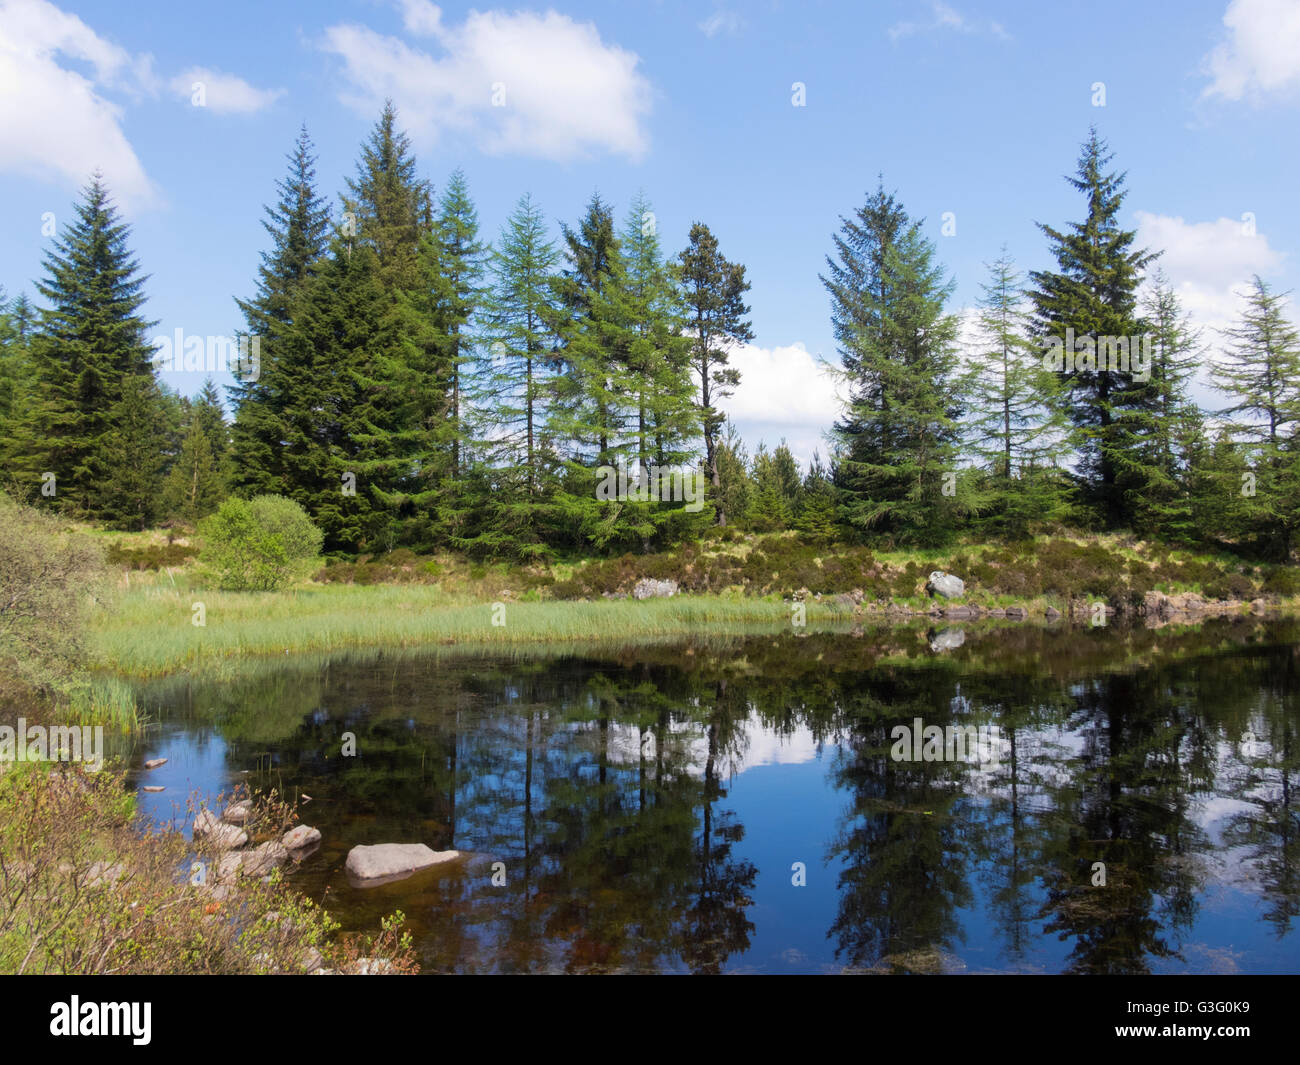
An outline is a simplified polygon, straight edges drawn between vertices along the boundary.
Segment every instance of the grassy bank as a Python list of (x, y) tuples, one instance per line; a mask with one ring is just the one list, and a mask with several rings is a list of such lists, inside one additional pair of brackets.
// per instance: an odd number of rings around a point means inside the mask
[[(735, 597), (680, 596), (642, 601), (456, 602), (438, 588), (419, 585), (378, 586), (328, 585), (278, 593), (183, 592), (169, 585), (148, 585), (138, 581), (98, 618), (89, 645), (95, 667), (132, 676), (156, 676), (180, 670), (217, 671), (251, 657), (385, 647), (398, 648), (460, 643), (477, 647), (546, 643), (565, 644), (596, 639), (654, 639), (695, 634), (705, 630), (737, 633), (791, 625), (791, 605), (777, 600)], [(845, 618), (845, 608), (811, 602), (807, 607), (808, 625)], [(192, 624), (196, 602), (203, 603), (204, 626)]]

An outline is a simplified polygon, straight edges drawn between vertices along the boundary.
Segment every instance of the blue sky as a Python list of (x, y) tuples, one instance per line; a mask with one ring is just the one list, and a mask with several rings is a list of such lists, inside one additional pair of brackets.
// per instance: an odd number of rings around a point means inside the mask
[[(87, 174), (100, 166), (132, 224), (158, 334), (230, 335), (240, 323), (232, 297), (248, 295), (265, 236), (259, 223), (300, 123), (305, 121), (319, 151), (318, 182), (334, 204), (385, 95), (394, 98), (424, 174), (440, 187), (455, 166), (464, 169), (489, 237), (525, 190), (558, 222), (575, 220), (594, 189), (622, 210), (639, 188), (651, 198), (664, 247), (679, 250), (694, 219), (709, 224), (727, 256), (748, 266), (755, 343), (735, 356), (745, 382), (728, 407), (749, 442), (786, 438), (805, 460), (836, 413), (832, 385), (815, 360), (833, 354), (827, 299), (818, 279), (838, 218), (859, 206), (879, 175), (926, 225), (956, 283), (954, 311), (974, 303), (984, 268), (1004, 244), (1025, 270), (1049, 265), (1035, 220), (1060, 225), (1080, 217), (1082, 201), (1063, 179), (1094, 122), (1130, 176), (1126, 220), (1155, 249), (1195, 319), (1212, 330), (1230, 319), (1240, 287), (1257, 271), (1284, 291), (1297, 285), (1300, 218), (1294, 200), (1300, 152), (1300, 0), (1197, 0), (1066, 5), (989, 0), (694, 4), (652, 0), (494, 8), (404, 0), (199, 4), (0, 0), (0, 285), (30, 292), (49, 238), (41, 233), (48, 212), (61, 227)], [(168, 383), (191, 394), (202, 378), (167, 373)], [(955, 215), (955, 235), (942, 234), (945, 211)], [(204, 106), (193, 105), (193, 84), (204, 84)]]

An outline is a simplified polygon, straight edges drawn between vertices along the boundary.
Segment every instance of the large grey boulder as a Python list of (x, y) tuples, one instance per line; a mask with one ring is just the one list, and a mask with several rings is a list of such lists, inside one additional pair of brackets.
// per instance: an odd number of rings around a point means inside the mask
[(679, 587), (678, 582), (671, 580), (662, 581), (645, 578), (638, 581), (633, 590), (632, 594), (635, 599), (642, 600), (654, 597), (670, 597), (678, 593)]
[(349, 851), (345, 865), (350, 882), (359, 887), (370, 887), (406, 878), (421, 870), (460, 858), (460, 852), (453, 850), (436, 852), (423, 844), (382, 844), (373, 846), (359, 845)]
[(930, 574), (926, 587), (932, 595), (937, 595), (947, 598), (958, 598), (964, 594), (964, 582), (956, 576), (939, 571), (935, 571)]

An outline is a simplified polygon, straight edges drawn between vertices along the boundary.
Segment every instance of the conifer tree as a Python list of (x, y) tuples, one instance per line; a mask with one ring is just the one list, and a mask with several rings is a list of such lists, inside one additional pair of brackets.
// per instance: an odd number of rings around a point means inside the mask
[(1149, 379), (1134, 384), (1134, 394), (1146, 393), (1141, 403), (1131, 404), (1124, 412), (1124, 426), (1134, 444), (1122, 454), (1121, 481), (1131, 487), (1133, 526), (1144, 535), (1157, 534), (1187, 539), (1196, 522), (1192, 512), (1191, 449), (1203, 447), (1203, 434), (1198, 431), (1203, 415), (1189, 397), (1188, 386), (1205, 351), (1199, 335), (1182, 309), (1176, 293), (1159, 270), (1141, 305), (1151, 341)]
[(122, 450), (131, 427), (121, 425), (121, 417), (141, 415), (142, 405), (158, 402), (147, 330), (155, 324), (140, 317), (145, 279), (128, 249), (129, 227), (121, 222), (100, 175), (95, 173), (75, 209), (75, 219), (45, 257), (46, 278), (36, 288), (49, 305), (41, 309), (39, 326), (32, 337), (28, 357), (34, 384), (24, 408), (11, 423), (9, 455), (17, 481), (36, 490), (46, 472), (56, 475), (54, 502), (80, 517), (120, 520), (124, 511), (113, 503), (106, 509), (105, 485)]
[(490, 281), (483, 316), (483, 344), (487, 355), (473, 382), (474, 437), (483, 456), (488, 481), (473, 530), (455, 545), (477, 555), (525, 558), (544, 556), (550, 550), (543, 541), (556, 460), (548, 431), (550, 386), (555, 362), (551, 354), (552, 334), (547, 323), (556, 320), (557, 312), (553, 302), (553, 280), (560, 255), (548, 236), (543, 212), (525, 194), (507, 220), (492, 252)]
[(952, 286), (935, 260), (934, 248), (898, 202), (880, 186), (851, 219), (844, 219), (823, 282), (831, 295), (833, 328), (839, 347), (847, 393), (845, 414), (833, 428), (843, 521), (861, 533), (874, 530), (922, 543), (938, 542), (949, 535), (963, 502), (944, 493), (944, 474), (955, 473), (957, 435), (956, 320), (943, 309)]
[(988, 507), (1002, 532), (1023, 536), (1031, 523), (1057, 521), (1064, 515), (1066, 484), (1055, 462), (1068, 428), (1061, 405), (1058, 378), (1043, 368), (1042, 359), (1029, 336), (1029, 316), (1015, 263), (1005, 251), (988, 268), (988, 278), (982, 285), (975, 341), (962, 382), (962, 394), (968, 408), (966, 449), (987, 471), (980, 505)]
[(1300, 497), (1300, 469), (1296, 462), (1296, 437), (1300, 422), (1300, 333), (1285, 315), (1286, 294), (1274, 292), (1263, 279), (1256, 275), (1238, 324), (1224, 332), (1230, 343), (1222, 361), (1213, 366), (1214, 381), (1231, 402), (1221, 413), (1234, 419), (1235, 434), (1247, 447), (1249, 470), (1254, 480), (1248, 523), (1250, 533), (1267, 553), (1281, 560), (1289, 559), (1297, 526), (1297, 501)]
[[(230, 479), (234, 487), (248, 496), (278, 491), (278, 454), (283, 438), (281, 430), (282, 411), (269, 400), (272, 393), (283, 395), (283, 389), (276, 386), (278, 351), (285, 331), (294, 321), (297, 304), (310, 278), (311, 268), (325, 252), (329, 237), (329, 211), (315, 187), (315, 157), (311, 140), (304, 125), (290, 154), (288, 176), (277, 183), (280, 195), (275, 205), (266, 207), (263, 225), (272, 241), (270, 250), (262, 253), (255, 296), (249, 300), (237, 300), (247, 328), (249, 366), (241, 366), (236, 385), (227, 388), (235, 413), (231, 431)], [(255, 337), (257, 360), (251, 359)]]
[(209, 379), (196, 400), (184, 402), (178, 453), (168, 472), (164, 488), (164, 511), (192, 525), (214, 512), (226, 495), (229, 429), (223, 417), (215, 385)]
[(355, 242), (369, 245), (375, 252), (381, 284), (389, 292), (420, 289), (427, 279), (418, 259), (422, 240), (435, 228), (432, 190), (427, 182), (419, 178), (407, 135), (397, 128), (397, 112), (389, 99), (363, 147), (355, 178), (347, 180), (349, 194), (343, 197), (344, 213), (341, 231), (344, 238), (355, 236)]
[(1124, 174), (1106, 171), (1113, 156), (1094, 128), (1082, 149), (1075, 177), (1067, 179), (1087, 200), (1087, 217), (1064, 231), (1039, 223), (1057, 261), (1057, 271), (1032, 271), (1036, 334), (1042, 352), (1053, 339), (1063, 348), (1072, 337), (1086, 346), (1071, 352), (1073, 365), (1061, 365), (1062, 381), (1079, 457), (1078, 470), (1089, 498), (1103, 521), (1111, 527), (1127, 524), (1133, 519), (1134, 483), (1123, 478), (1122, 471), (1134, 445), (1133, 433), (1138, 423), (1125, 413), (1148, 408), (1156, 399), (1131, 373), (1111, 368), (1109, 357), (1099, 350), (1098, 339), (1140, 337), (1146, 329), (1138, 313), (1138, 291), (1144, 269), (1156, 256), (1132, 247), (1137, 233), (1122, 229), (1117, 218), (1125, 198)]
[(679, 255), (676, 263), (678, 280), (687, 306), (686, 327), (693, 340), (692, 361), (700, 397), (699, 406), (705, 449), (705, 459), (714, 490), (718, 525), (727, 525), (728, 512), (722, 501), (721, 477), (715, 453), (718, 432), (726, 418), (717, 403), (733, 393), (739, 382), (739, 371), (729, 363), (731, 347), (754, 339), (748, 316), (750, 309), (744, 302), (744, 295), (750, 288), (743, 265), (729, 262), (720, 252), (717, 239), (705, 224), (697, 222), (691, 226), (687, 247)]
[(116, 528), (138, 531), (148, 528), (161, 513), (166, 425), (161, 398), (153, 374), (135, 373), (125, 375), (121, 382), (119, 395), (110, 412), (109, 427), (102, 440), (98, 457), (101, 467), (91, 495), (95, 517)]
[(832, 542), (837, 536), (836, 516), (839, 509), (832, 477), (823, 464), (819, 454), (815, 452), (808, 471), (803, 481), (800, 494), (801, 506), (793, 526), (809, 539), (815, 542)]
[(461, 470), (460, 450), (465, 433), (462, 422), (462, 368), (470, 361), (473, 345), (471, 326), (483, 299), (482, 286), (487, 248), (479, 241), (477, 215), (463, 172), (454, 171), (440, 200), (435, 236), (438, 246), (437, 328), (445, 343), (443, 357), (450, 380), (451, 393), (447, 435), (451, 451), (451, 477), (456, 480)]
[(0, 285), (0, 461), (4, 461), (5, 445), (13, 421), (28, 401), (28, 388), (31, 370), (27, 360), (33, 312), (23, 296), (10, 301)]

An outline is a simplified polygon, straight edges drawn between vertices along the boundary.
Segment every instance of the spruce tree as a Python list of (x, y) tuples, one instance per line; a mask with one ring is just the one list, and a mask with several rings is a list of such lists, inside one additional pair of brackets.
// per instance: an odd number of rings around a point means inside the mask
[(4, 460), (6, 445), (14, 420), (28, 402), (31, 369), (28, 362), (28, 352), (33, 312), (23, 296), (10, 301), (0, 285), (0, 463)]
[(152, 374), (134, 373), (125, 376), (120, 385), (120, 393), (110, 412), (108, 429), (101, 441), (99, 460), (102, 465), (91, 496), (96, 517), (116, 528), (134, 531), (145, 530), (160, 516), (166, 427), (161, 399)]
[(418, 260), (422, 240), (434, 230), (432, 191), (428, 183), (419, 178), (407, 135), (397, 128), (397, 112), (389, 99), (363, 147), (355, 178), (347, 180), (349, 194), (343, 197), (344, 213), (341, 231), (344, 238), (355, 236), (355, 242), (369, 245), (375, 252), (381, 284), (390, 292), (419, 289), (427, 278)]
[[(273, 206), (266, 206), (263, 226), (271, 239), (271, 249), (262, 253), (255, 297), (237, 301), (246, 323), (250, 365), (242, 366), (235, 385), (227, 388), (235, 412), (231, 430), (230, 478), (233, 486), (247, 496), (279, 491), (278, 453), (282, 443), (281, 412), (271, 401), (272, 393), (284, 393), (276, 384), (278, 351), (286, 330), (293, 324), (298, 302), (311, 276), (311, 268), (327, 250), (330, 223), (328, 209), (315, 184), (315, 157), (311, 141), (304, 125), (288, 158), (288, 176), (277, 183), (279, 198)], [(258, 365), (251, 365), (254, 337), (258, 348)]]
[(832, 542), (838, 534), (837, 524), (838, 502), (831, 474), (826, 470), (818, 453), (814, 453), (808, 472), (804, 478), (800, 494), (800, 508), (793, 526), (808, 539), (814, 542)]
[(1152, 392), (1134, 379), (1132, 372), (1113, 369), (1098, 345), (1098, 339), (1139, 337), (1147, 330), (1138, 313), (1138, 291), (1143, 271), (1156, 255), (1132, 248), (1137, 233), (1121, 228), (1117, 217), (1125, 199), (1124, 174), (1106, 170), (1113, 156), (1094, 128), (1082, 149), (1075, 176), (1066, 180), (1086, 198), (1087, 216), (1064, 231), (1039, 223), (1039, 229), (1048, 237), (1058, 270), (1032, 272), (1036, 338), (1043, 352), (1053, 339), (1064, 347), (1071, 338), (1084, 341), (1085, 350), (1063, 351), (1073, 365), (1062, 365), (1061, 374), (1078, 457), (1078, 470), (1088, 498), (1108, 527), (1131, 523), (1136, 489), (1141, 483), (1121, 476), (1131, 454), (1137, 422), (1125, 415), (1149, 408), (1155, 401)]
[(229, 429), (223, 417), (215, 385), (209, 379), (196, 400), (184, 402), (178, 453), (167, 474), (164, 490), (164, 512), (192, 525), (216, 510), (226, 495)]
[[(25, 407), (11, 422), (9, 456), (17, 482), (36, 491), (45, 473), (55, 474), (55, 503), (80, 517), (118, 519), (125, 510), (106, 498), (105, 487), (117, 459), (131, 428), (119, 420), (158, 400), (146, 331), (155, 324), (140, 317), (145, 280), (128, 248), (129, 227), (121, 222), (100, 175), (96, 172), (75, 208), (75, 219), (45, 257), (46, 279), (36, 286), (47, 302), (28, 350), (33, 386)], [(140, 508), (123, 504), (133, 515)]]
[(953, 286), (935, 260), (934, 248), (896, 199), (881, 186), (850, 219), (844, 219), (823, 282), (831, 295), (833, 328), (839, 347), (847, 393), (845, 414), (833, 428), (843, 521), (861, 534), (874, 530), (913, 542), (938, 543), (949, 535), (964, 505), (958, 496), (945, 494), (945, 474), (956, 475), (959, 407), (956, 374), (956, 319), (943, 308)]
[(676, 271), (687, 309), (686, 327), (692, 338), (692, 363), (699, 390), (699, 410), (705, 448), (705, 462), (713, 486), (718, 524), (725, 526), (728, 518), (716, 455), (717, 436), (726, 417), (717, 404), (735, 391), (740, 379), (739, 371), (730, 364), (730, 347), (751, 341), (754, 336), (743, 294), (750, 289), (743, 265), (730, 262), (720, 253), (717, 239), (703, 223), (695, 222), (689, 231), (688, 246), (677, 256)]

